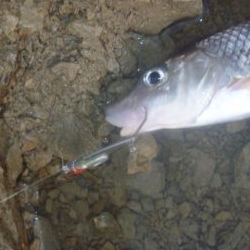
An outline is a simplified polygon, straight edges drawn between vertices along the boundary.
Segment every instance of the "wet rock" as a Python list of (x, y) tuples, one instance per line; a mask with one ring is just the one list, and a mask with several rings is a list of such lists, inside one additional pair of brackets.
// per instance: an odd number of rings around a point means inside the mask
[(107, 241), (101, 249), (102, 250), (115, 250), (115, 246), (110, 242), (108, 240), (108, 243)]
[(0, 15), (1, 23), (1, 28), (3, 32), (12, 42), (16, 40), (18, 36), (17, 32), (16, 31), (17, 26), (19, 21), (19, 18), (13, 13), (10, 12), (6, 10)]
[(164, 188), (165, 184), (165, 168), (162, 163), (156, 162), (152, 162), (152, 165), (151, 170), (147, 171), (149, 172), (138, 173), (127, 177), (127, 186), (129, 189), (136, 190), (140, 193), (154, 198), (161, 197), (161, 192)]
[(248, 145), (245, 145), (238, 157), (235, 158), (234, 170), (235, 186), (238, 188), (244, 188), (249, 189), (250, 187), (250, 180), (249, 176), (250, 172), (250, 143), (246, 144)]
[(231, 234), (225, 239), (224, 238), (225, 242), (221, 247), (220, 245), (220, 249), (225, 250), (230, 250), (237, 249), (237, 246), (241, 244), (240, 243), (244, 242), (244, 238), (247, 233), (248, 235), (248, 231), (250, 227), (250, 223), (248, 222), (239, 222)]
[(67, 62), (62, 62), (60, 63), (59, 63), (52, 68), (53, 73), (57, 74), (55, 75), (61, 75), (59, 76), (65, 77), (64, 81), (70, 81), (70, 82), (74, 80), (75, 79), (78, 72), (80, 68), (80, 65), (75, 63)]
[(192, 209), (191, 210), (191, 206), (188, 202), (184, 202), (178, 206), (178, 210), (180, 213), (183, 219), (187, 218), (189, 215)]
[(47, 213), (52, 213), (53, 211), (54, 206), (53, 205), (53, 200), (51, 199), (47, 199), (46, 202), (45, 209)]
[(215, 217), (215, 221), (220, 222), (225, 222), (225, 221), (230, 219), (232, 215), (231, 214), (229, 211), (222, 211), (218, 213)]
[[(127, 23), (131, 29), (139, 33), (148, 34), (156, 34), (160, 32), (164, 28), (170, 24), (173, 20), (177, 20), (184, 16), (186, 17), (189, 16), (193, 17), (201, 13), (202, 7), (202, 2), (195, 0), (189, 1), (185, 1), (170, 4), (168, 1), (159, 0), (154, 6), (150, 1), (139, 1), (133, 2), (133, 1), (125, 3), (121, 2), (113, 2), (112, 7), (117, 11), (131, 11), (128, 20), (127, 18)], [(157, 19), (155, 16), (157, 12)]]
[(39, 238), (35, 238), (31, 244), (30, 246), (30, 250), (40, 250), (41, 248), (40, 247), (41, 243)]
[(34, 226), (34, 234), (40, 241), (40, 249), (53, 250), (59, 250), (60, 248), (60, 247), (53, 229), (49, 221), (49, 220), (44, 217), (38, 216), (35, 217), (33, 228)]
[(47, 165), (52, 159), (52, 152), (48, 151), (50, 150), (43, 149), (45, 150), (39, 149), (41, 150), (35, 150), (26, 154), (24, 158), (25, 158), (25, 161), (28, 168), (33, 171), (36, 172)]
[(34, 4), (33, 0), (26, 0), (23, 4), (20, 9), (21, 13), (20, 22), (19, 21), (20, 26), (27, 29), (32, 32), (41, 30), (43, 27), (43, 23), (45, 15), (47, 14), (48, 2), (42, 2), (39, 6), (36, 4)]
[(79, 199), (81, 199), (86, 198), (86, 197), (88, 193), (86, 189), (82, 188), (75, 183), (76, 182), (72, 182), (70, 183), (66, 183), (58, 187), (58, 188), (64, 195), (68, 201), (71, 201), (78, 198)]
[(124, 186), (119, 186), (117, 185), (113, 187), (114, 188), (108, 190), (108, 194), (109, 198), (111, 204), (113, 204), (118, 207), (121, 207), (125, 205), (127, 201), (127, 197), (126, 190)]
[(127, 169), (127, 173), (129, 174), (133, 174), (138, 172), (149, 171), (151, 167), (151, 163), (152, 159), (156, 156), (158, 150), (156, 141), (155, 140), (153, 136), (149, 134), (148, 134), (141, 136), (136, 143), (135, 147), (135, 151), (131, 153)]
[(230, 122), (226, 124), (227, 133), (228, 132), (233, 134), (234, 133), (236, 133), (246, 128), (246, 122), (244, 121), (239, 121), (235, 122)]
[(209, 246), (215, 246), (216, 244), (216, 227), (214, 226), (213, 225), (210, 229), (208, 237), (208, 242)]
[[(96, 229), (101, 233), (106, 235), (110, 235), (110, 236), (118, 234), (120, 230), (118, 229), (120, 228), (114, 217), (111, 213), (107, 212), (104, 212), (98, 216), (94, 218), (94, 224)], [(119, 223), (119, 220), (118, 221)]]
[(106, 202), (103, 200), (101, 200), (97, 202), (91, 207), (91, 212), (94, 214), (99, 214), (103, 212), (105, 208)]
[(90, 211), (89, 210), (89, 206), (86, 200), (78, 200), (80, 201), (75, 201), (73, 205), (74, 209), (76, 212), (78, 218), (83, 220), (88, 216)]
[(137, 213), (141, 213), (142, 211), (142, 207), (140, 203), (136, 201), (131, 201), (127, 202), (126, 206), (133, 211)]
[(199, 229), (198, 225), (196, 221), (193, 221), (189, 219), (185, 219), (187, 220), (182, 220), (180, 223), (180, 228), (184, 234), (185, 234), (192, 239), (197, 240), (198, 240), (198, 235)]
[(141, 202), (142, 206), (144, 211), (148, 212), (149, 211), (153, 211), (154, 209), (154, 204), (151, 198), (143, 198)]
[(191, 151), (190, 149), (190, 158), (191, 156), (193, 162), (191, 166), (193, 171), (193, 177), (192, 175), (193, 182), (196, 187), (204, 187), (209, 185), (212, 179), (214, 172), (215, 167), (215, 163), (214, 156), (203, 152), (200, 150), (196, 149), (192, 149)]
[(21, 173), (23, 170), (23, 161), (22, 156), (21, 147), (20, 143), (16, 142), (9, 148), (7, 155), (6, 162), (8, 170), (8, 174), (10, 178), (10, 181), (14, 184), (17, 178)]
[(135, 214), (133, 213), (127, 209), (123, 209), (118, 215), (117, 220), (121, 228), (123, 236), (124, 239), (128, 240), (132, 240), (134, 239), (136, 234), (135, 219)]

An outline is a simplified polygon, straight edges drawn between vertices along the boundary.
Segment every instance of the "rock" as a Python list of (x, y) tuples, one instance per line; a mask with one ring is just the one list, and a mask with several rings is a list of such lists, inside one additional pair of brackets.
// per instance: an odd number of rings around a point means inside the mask
[(34, 230), (34, 236), (38, 238), (40, 241), (40, 249), (53, 250), (59, 250), (60, 248), (60, 246), (56, 237), (54, 233), (54, 231), (49, 221), (49, 220), (44, 217), (40, 216), (36, 216), (34, 220), (34, 226), (33, 224)]
[(135, 214), (131, 212), (131, 211), (127, 209), (123, 209), (118, 215), (117, 220), (121, 228), (123, 234), (123, 238), (127, 240), (132, 240), (134, 239), (136, 234), (135, 219)]
[(216, 227), (214, 226), (213, 225), (210, 229), (208, 237), (208, 245), (214, 247), (212, 246), (216, 246)]
[(191, 210), (191, 206), (188, 202), (184, 202), (178, 206), (178, 210), (181, 215), (183, 219), (186, 219), (189, 215), (192, 209)]
[(20, 175), (23, 170), (23, 160), (22, 156), (21, 147), (20, 143), (16, 142), (14, 142), (8, 151), (6, 161), (8, 171), (8, 175), (13, 185), (16, 181), (17, 177)]
[(230, 219), (232, 215), (231, 214), (229, 211), (222, 211), (218, 213), (215, 217), (215, 221), (220, 222), (225, 222), (225, 221)]
[(125, 205), (127, 201), (127, 197), (126, 190), (124, 187), (125, 186), (119, 186), (117, 185), (110, 189), (108, 189), (108, 194), (111, 205), (112, 204), (118, 207), (121, 207)]
[(65, 77), (65, 81), (69, 81), (69, 82), (73, 81), (76, 77), (80, 68), (80, 65), (75, 63), (67, 62), (61, 62), (57, 64), (52, 68), (53, 73), (54, 73), (59, 76)]
[(192, 176), (193, 182), (196, 187), (204, 187), (209, 185), (213, 177), (215, 166), (215, 161), (214, 156), (203, 152), (200, 150), (196, 149), (192, 149), (191, 151), (190, 149), (190, 156), (193, 162), (191, 166), (193, 171), (192, 170), (193, 174)]
[[(244, 222), (242, 221), (238, 223), (238, 224), (235, 228), (233, 232), (225, 239), (225, 243), (222, 245), (220, 247), (221, 250), (226, 250), (243, 249), (240, 247), (241, 248), (236, 247), (241, 244), (240, 243), (244, 242), (245, 235), (248, 235), (249, 227), (250, 229), (250, 223), (248, 222)], [(248, 243), (247, 244), (248, 246)]]
[(142, 194), (145, 195), (149, 196), (153, 198), (161, 197), (161, 191), (164, 189), (165, 185), (165, 168), (162, 163), (156, 162), (152, 162), (152, 166), (150, 171), (141, 173), (138, 173), (127, 177), (126, 182), (127, 182), (127, 186), (129, 189), (136, 190)]
[(54, 208), (53, 204), (53, 200), (51, 199), (47, 199), (46, 202), (45, 208), (46, 212), (51, 214), (53, 211), (53, 206)]
[(43, 30), (43, 23), (45, 15), (47, 14), (48, 2), (45, 1), (43, 2), (38, 6), (38, 5), (33, 3), (33, 0), (26, 0), (23, 4), (20, 9), (21, 13), (20, 22), (19, 21), (20, 26), (27, 29), (32, 32), (41, 30), (42, 28)]
[(234, 163), (235, 161), (234, 168), (234, 175), (235, 181), (234, 183), (236, 188), (239, 188), (250, 189), (250, 180), (249, 176), (250, 172), (250, 143), (248, 143), (248, 144), (244, 146), (239, 155), (235, 158)]
[(142, 211), (142, 207), (140, 203), (136, 201), (131, 201), (127, 202), (126, 206), (133, 211), (137, 213), (141, 213)]
[(97, 230), (101, 233), (105, 235), (110, 235), (110, 236), (118, 234), (120, 230), (119, 231), (119, 226), (114, 217), (111, 213), (107, 212), (103, 212), (98, 216), (93, 219), (94, 220), (94, 224), (96, 229)]
[(246, 123), (243, 119), (243, 121), (230, 122), (226, 124), (226, 128), (227, 132), (232, 134), (235, 133), (236, 133), (246, 128)]
[(180, 228), (184, 234), (185, 234), (189, 237), (194, 240), (198, 240), (198, 236), (199, 228), (197, 222), (189, 219), (184, 219), (186, 220), (181, 220), (180, 223)]
[(155, 210), (154, 209), (154, 204), (151, 198), (143, 198), (141, 202), (143, 209), (143, 210), (147, 212)]
[(73, 203), (74, 211), (75, 209), (78, 218), (82, 220), (83, 220), (88, 216), (90, 211), (89, 208), (89, 203), (88, 205), (87, 200), (78, 200)]
[(31, 244), (30, 246), (30, 250), (40, 250), (41, 248), (40, 249), (41, 243), (39, 238), (35, 238)]
[(86, 198), (88, 193), (86, 189), (82, 188), (74, 182), (70, 182), (72, 183), (66, 183), (58, 187), (58, 188), (64, 195), (68, 201), (71, 201), (78, 198), (79, 199), (81, 199)]
[(115, 246), (110, 242), (109, 241), (107, 242), (102, 246), (101, 250), (115, 250)]
[(44, 149), (46, 150), (38, 149), (40, 150), (35, 150), (30, 152), (25, 155), (25, 161), (28, 168), (33, 171), (36, 172), (47, 165), (47, 164), (51, 162), (52, 158), (52, 152), (48, 150)]
[(1, 14), (0, 21), (1, 19), (1, 28), (6, 36), (13, 42), (14, 41), (17, 39), (18, 35), (16, 31), (17, 26), (19, 21), (19, 18), (17, 16), (7, 10), (2, 13)]
[(153, 136), (149, 134), (145, 134), (145, 135), (138, 137), (140, 138), (136, 141), (135, 150), (135, 151), (131, 153), (127, 169), (127, 173), (129, 174), (133, 174), (138, 172), (149, 171), (151, 167), (151, 163), (152, 159), (156, 156), (158, 150), (156, 141), (155, 140)]
[(58, 189), (54, 189), (50, 191), (49, 191), (48, 195), (51, 199), (55, 199), (58, 198), (59, 194), (59, 190)]

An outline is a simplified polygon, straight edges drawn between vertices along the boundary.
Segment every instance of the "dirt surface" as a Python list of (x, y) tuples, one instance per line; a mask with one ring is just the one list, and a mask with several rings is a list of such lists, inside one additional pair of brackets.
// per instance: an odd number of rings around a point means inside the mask
[[(36, 181), (56, 172), (64, 162), (73, 159), (80, 154), (87, 153), (108, 142), (118, 140), (117, 130), (104, 123), (103, 108), (110, 102), (118, 98), (131, 88), (139, 71), (158, 63), (181, 48), (219, 29), (244, 20), (250, 13), (247, 1), (215, 2), (205, 8), (207, 12), (202, 15), (202, 2), (197, 0), (111, 1), (100, 0), (88, 1), (1, 1), (0, 18), (0, 198), (4, 199), (16, 190), (27, 187)], [(192, 131), (159, 132), (140, 139), (136, 154), (131, 156), (126, 148), (116, 153), (104, 167), (79, 176), (61, 175), (27, 189), (17, 197), (6, 202), (0, 203), (0, 249), (25, 249), (38, 250), (70, 249), (109, 250), (132, 249), (218, 249), (249, 249), (250, 241), (247, 235), (250, 229), (249, 218), (249, 144), (250, 133), (247, 121)], [(167, 29), (168, 25), (179, 19), (191, 19)]]

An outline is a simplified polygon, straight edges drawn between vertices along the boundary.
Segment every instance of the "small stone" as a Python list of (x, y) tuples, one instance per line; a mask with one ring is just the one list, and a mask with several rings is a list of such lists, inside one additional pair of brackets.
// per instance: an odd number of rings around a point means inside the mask
[(98, 216), (94, 218), (94, 224), (96, 229), (101, 233), (107, 235), (111, 235), (119, 233), (119, 226), (116, 221), (114, 217), (111, 213), (107, 212), (104, 212)]
[(163, 164), (154, 161), (152, 164), (151, 170), (147, 172), (143, 172), (128, 176), (126, 182), (127, 180), (127, 187), (130, 189), (135, 190), (142, 194), (149, 196), (153, 198), (159, 198), (162, 196), (161, 191), (164, 189), (165, 185), (165, 174), (166, 170)]
[(77, 220), (78, 218), (77, 214), (75, 210), (71, 208), (68, 214), (69, 214), (69, 217), (74, 220)]
[(214, 226), (213, 225), (210, 229), (208, 237), (208, 244), (211, 246), (216, 246), (216, 227)]
[(246, 122), (244, 121), (237, 121), (235, 122), (230, 122), (226, 124), (226, 129), (228, 133), (236, 133), (244, 129), (245, 127), (246, 129)]
[(34, 90), (35, 88), (35, 83), (33, 79), (31, 78), (26, 81), (24, 86), (26, 90)]
[(141, 203), (144, 211), (148, 212), (149, 211), (153, 211), (154, 209), (154, 204), (151, 198), (146, 198), (142, 199)]
[(10, 178), (10, 180), (14, 183), (19, 175), (20, 175), (23, 169), (23, 161), (22, 157), (21, 146), (18, 144), (20, 143), (14, 143), (9, 149), (7, 155), (6, 161), (8, 170), (8, 174)]
[(77, 242), (77, 238), (75, 237), (68, 237), (65, 239), (65, 243), (67, 247), (68, 248), (75, 248)]
[(136, 150), (131, 156), (128, 164), (127, 173), (130, 174), (134, 174), (138, 172), (150, 171), (151, 167), (151, 162), (152, 160), (156, 155), (158, 151), (157, 145), (156, 141), (152, 135), (148, 134), (145, 135), (142, 136), (141, 135), (136, 143)]
[(92, 206), (91, 211), (91, 213), (95, 214), (99, 214), (103, 212), (105, 208), (106, 202), (103, 200), (101, 200), (97, 202)]
[(191, 211), (191, 207), (189, 203), (188, 202), (184, 202), (178, 206), (178, 209), (182, 217), (183, 219), (184, 217), (184, 219), (188, 217)]
[(51, 199), (55, 199), (58, 198), (59, 194), (59, 190), (58, 189), (54, 189), (50, 191), (49, 191), (48, 195)]
[(65, 196), (65, 195), (61, 193), (60, 195), (59, 193), (59, 201), (65, 203), (69, 202), (68, 201)]
[(142, 211), (142, 207), (140, 203), (136, 201), (131, 201), (127, 202), (126, 206), (133, 211), (137, 213), (141, 213)]
[(48, 151), (50, 150), (44, 150), (40, 149), (38, 150), (34, 150), (30, 152), (26, 155), (25, 154), (25, 159), (27, 167), (31, 170), (36, 172), (47, 165), (47, 164), (51, 162), (52, 158), (52, 152)]
[(123, 209), (118, 215), (117, 219), (120, 226), (121, 227), (124, 239), (133, 240), (135, 237), (136, 233), (135, 220), (135, 216), (131, 211), (127, 209)]
[(88, 194), (87, 199), (88, 197), (88, 203), (91, 205), (99, 201), (99, 193), (97, 192), (90, 191)]
[(31, 244), (30, 246), (30, 250), (40, 250), (41, 242), (40, 244), (40, 239), (39, 238), (35, 238)]
[(218, 213), (215, 218), (215, 221), (219, 222), (223, 222), (231, 218), (231, 213), (228, 211), (222, 211)]
[(108, 240), (108, 243), (107, 241), (101, 249), (102, 250), (115, 250), (115, 246), (110, 242)]
[(215, 164), (215, 159), (213, 156), (203, 152), (197, 149), (193, 149), (189, 151), (191, 156), (190, 156), (193, 162), (191, 166), (193, 171), (192, 170), (193, 174), (192, 176), (193, 182), (196, 187), (201, 187), (208, 186), (211, 182), (212, 178), (214, 174)]
[(73, 81), (75, 79), (77, 74), (80, 69), (80, 65), (75, 63), (67, 62), (61, 62), (57, 64), (52, 68), (52, 72), (59, 76), (63, 76), (67, 79), (64, 80)]
[(88, 216), (90, 211), (89, 210), (89, 206), (86, 200), (79, 200), (75, 202), (74, 201), (73, 207), (74, 205), (74, 210), (76, 211), (77, 215), (77, 217), (83, 220)]
[(212, 179), (211, 184), (210, 184), (212, 188), (220, 188), (222, 185), (222, 181), (220, 175), (217, 173), (215, 173)]
[(46, 212), (51, 214), (53, 211), (53, 200), (51, 199), (47, 199), (46, 202), (45, 208)]
[(177, 210), (175, 209), (169, 209), (166, 216), (167, 219), (170, 220), (176, 217), (177, 215)]

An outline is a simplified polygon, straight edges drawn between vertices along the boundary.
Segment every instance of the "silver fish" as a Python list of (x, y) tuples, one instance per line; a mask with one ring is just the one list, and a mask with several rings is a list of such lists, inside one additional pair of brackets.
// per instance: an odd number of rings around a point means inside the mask
[(239, 25), (218, 33), (196, 44), (195, 49), (190, 52), (166, 61), (162, 66), (153, 68), (144, 73), (133, 91), (126, 97), (116, 104), (107, 107), (106, 112), (106, 120), (112, 124), (122, 128), (121, 135), (124, 136), (132, 135), (147, 115), (147, 118), (140, 130), (140, 133), (162, 129), (186, 128), (226, 122), (238, 120), (250, 117), (250, 20)]

